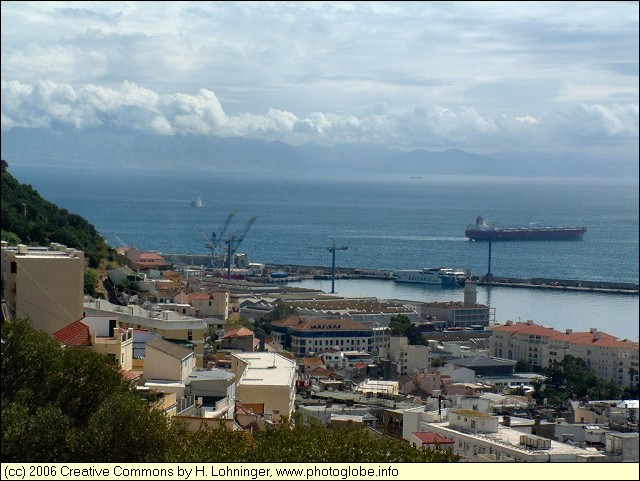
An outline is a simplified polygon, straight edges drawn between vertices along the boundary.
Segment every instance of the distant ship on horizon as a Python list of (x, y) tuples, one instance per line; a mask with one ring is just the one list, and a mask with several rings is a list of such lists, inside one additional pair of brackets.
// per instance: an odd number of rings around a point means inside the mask
[(586, 231), (586, 227), (560, 227), (542, 226), (537, 223), (532, 223), (527, 227), (501, 227), (492, 225), (480, 216), (477, 216), (475, 224), (469, 224), (465, 231), (465, 236), (471, 240), (479, 241), (508, 240), (583, 240), (583, 236)]
[(194, 207), (199, 208), (203, 207), (203, 203), (201, 199), (198, 195), (197, 192), (194, 196), (193, 200), (191, 202), (191, 207)]

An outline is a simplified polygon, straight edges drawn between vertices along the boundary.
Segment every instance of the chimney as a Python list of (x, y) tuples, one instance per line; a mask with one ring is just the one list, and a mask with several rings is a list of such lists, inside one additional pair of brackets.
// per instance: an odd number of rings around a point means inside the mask
[(590, 328), (590, 332), (591, 334), (595, 334), (597, 332), (597, 328)]
[(571, 335), (573, 332), (573, 330), (571, 329), (566, 329), (565, 333), (568, 335)]
[(528, 320), (527, 319), (526, 324), (529, 326), (533, 325), (533, 321), (532, 320)]
[(513, 321), (509, 320), (507, 321), (506, 322), (506, 326), (511, 326), (513, 325)]
[(511, 426), (511, 422), (510, 417), (509, 415), (503, 415), (503, 425), (507, 427), (509, 427)]

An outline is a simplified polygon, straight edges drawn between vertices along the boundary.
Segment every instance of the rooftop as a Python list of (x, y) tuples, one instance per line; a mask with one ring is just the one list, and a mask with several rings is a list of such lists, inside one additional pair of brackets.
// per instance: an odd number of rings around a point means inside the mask
[(293, 384), (296, 372), (296, 367), (295, 362), (284, 357), (276, 353), (258, 352), (251, 353), (235, 353), (231, 355), (243, 361), (248, 364), (237, 383), (244, 384), (290, 386)]

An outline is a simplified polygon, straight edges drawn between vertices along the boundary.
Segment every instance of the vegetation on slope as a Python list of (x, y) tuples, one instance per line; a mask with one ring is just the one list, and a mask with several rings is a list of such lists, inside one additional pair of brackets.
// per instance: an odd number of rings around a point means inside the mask
[(1, 218), (2, 240), (6, 240), (11, 246), (20, 243), (33, 246), (47, 246), (53, 241), (83, 251), (91, 268), (98, 268), (102, 259), (110, 261), (115, 261), (115, 253), (93, 226), (81, 216), (69, 212), (42, 198), (37, 191), (29, 185), (19, 183), (8, 171), (8, 162), (1, 160)]

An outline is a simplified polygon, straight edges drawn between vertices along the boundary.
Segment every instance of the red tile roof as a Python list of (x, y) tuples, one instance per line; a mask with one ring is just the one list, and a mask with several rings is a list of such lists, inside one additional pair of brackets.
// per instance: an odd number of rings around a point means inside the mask
[(493, 327), (493, 332), (502, 332), (511, 333), (511, 335), (519, 334), (544, 336), (549, 337), (559, 334), (559, 331), (552, 328), (548, 328), (534, 323), (518, 322), (511, 325), (504, 325)]
[(351, 319), (337, 319), (315, 318), (309, 318), (296, 316), (292, 316), (284, 320), (272, 323), (274, 325), (288, 327), (293, 329), (306, 331), (323, 329), (326, 330), (367, 330), (371, 328), (361, 323)]
[(413, 432), (412, 434), (418, 438), (423, 444), (454, 444), (453, 439), (445, 437), (433, 432)]
[(89, 327), (80, 320), (78, 320), (53, 333), (53, 337), (63, 344), (70, 346), (91, 346), (91, 336)]
[(230, 331), (223, 336), (222, 339), (226, 339), (230, 338), (239, 337), (253, 336), (253, 332), (247, 328), (243, 326), (237, 328)]
[(588, 331), (586, 332), (573, 332), (569, 334), (565, 333), (559, 333), (551, 338), (549, 340), (567, 342), (572, 344), (583, 345), (589, 345), (603, 347), (637, 348), (639, 344), (628, 340), (621, 340), (615, 336), (603, 332), (597, 331), (594, 332)]
[(131, 371), (121, 370), (121, 375), (126, 379), (130, 381), (133, 381), (138, 379), (142, 376), (140, 375), (142, 374)]

